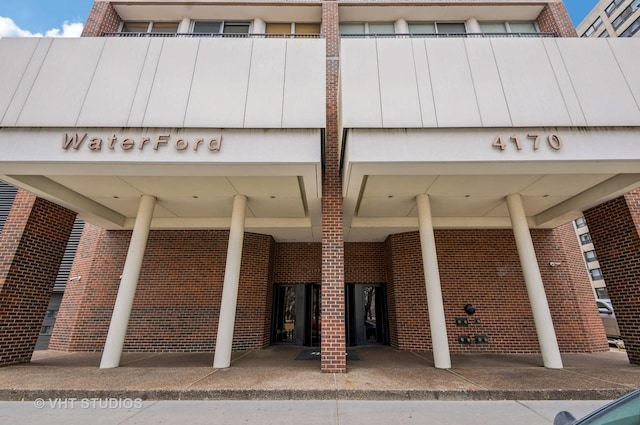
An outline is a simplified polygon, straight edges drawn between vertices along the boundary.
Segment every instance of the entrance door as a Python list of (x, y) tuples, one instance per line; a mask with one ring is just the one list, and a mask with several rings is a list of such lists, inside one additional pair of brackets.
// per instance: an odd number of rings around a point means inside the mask
[(346, 299), (347, 339), (347, 344), (351, 346), (358, 345), (379, 345), (388, 344), (388, 333), (385, 286), (377, 284), (347, 284)]
[(274, 296), (272, 344), (285, 344), (311, 346), (319, 346), (321, 339), (320, 294), (320, 286), (314, 284), (278, 285), (274, 287)]

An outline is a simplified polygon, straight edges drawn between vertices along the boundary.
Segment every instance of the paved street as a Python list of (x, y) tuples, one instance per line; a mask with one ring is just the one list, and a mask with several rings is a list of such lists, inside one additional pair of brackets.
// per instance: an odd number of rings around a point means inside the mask
[(568, 410), (579, 417), (606, 403), (606, 401), (377, 401), (346, 401), (342, 400), (302, 401), (289, 400), (285, 401), (145, 401), (115, 398), (111, 399), (51, 399), (20, 402), (0, 401), (0, 423), (17, 425), (28, 424), (66, 425), (75, 424), (109, 425), (118, 424), (132, 425), (161, 424), (201, 424), (228, 425), (232, 424), (285, 425), (290, 424), (321, 425), (399, 425), (404, 424), (473, 425), (477, 424), (506, 425), (524, 424), (529, 425), (549, 425), (559, 410)]

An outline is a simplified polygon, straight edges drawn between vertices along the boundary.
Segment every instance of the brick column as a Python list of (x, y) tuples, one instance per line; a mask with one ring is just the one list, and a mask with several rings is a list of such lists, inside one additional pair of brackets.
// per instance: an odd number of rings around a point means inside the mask
[(578, 36), (574, 26), (563, 2), (557, 2), (553, 3), (548, 3), (538, 17), (536, 21), (541, 32), (551, 32), (555, 33), (560, 37), (576, 37)]
[(47, 308), (63, 255), (76, 217), (75, 213), (23, 191), (18, 191), (8, 218), (0, 237), (0, 365), (6, 365), (29, 362), (31, 358)]
[(109, 1), (97, 0), (94, 3), (87, 19), (81, 37), (99, 37), (106, 32), (117, 32), (122, 21), (112, 5)]
[(325, 164), (322, 186), (322, 268), (321, 312), (322, 316), (321, 353), (321, 372), (346, 373), (346, 348), (344, 306), (344, 269), (343, 210), (342, 187), (340, 171), (340, 138), (338, 132), (338, 104), (339, 46), (338, 3), (334, 1), (324, 1), (322, 11), (322, 33), (326, 41), (327, 56), (326, 79), (326, 105)]
[(635, 190), (623, 196), (587, 210), (584, 214), (598, 258), (607, 289), (614, 306), (616, 316), (629, 360), (633, 364), (640, 364), (640, 190)]

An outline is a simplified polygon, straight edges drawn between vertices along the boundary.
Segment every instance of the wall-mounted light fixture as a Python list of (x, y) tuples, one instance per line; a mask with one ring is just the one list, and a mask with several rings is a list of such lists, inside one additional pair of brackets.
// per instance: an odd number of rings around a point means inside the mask
[(549, 262), (549, 266), (552, 267), (556, 267), (561, 265), (561, 262)]
[(68, 279), (69, 282), (77, 280), (79, 281), (81, 278), (81, 276), (79, 275)]
[(476, 311), (476, 307), (471, 304), (466, 304), (463, 309), (469, 315), (473, 315)]

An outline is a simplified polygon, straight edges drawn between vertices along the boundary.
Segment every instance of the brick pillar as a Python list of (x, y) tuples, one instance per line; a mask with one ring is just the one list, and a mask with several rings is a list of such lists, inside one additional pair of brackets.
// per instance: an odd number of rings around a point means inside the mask
[(576, 37), (578, 36), (574, 26), (563, 2), (557, 2), (553, 3), (548, 3), (535, 21), (542, 32), (550, 32), (555, 33), (560, 37)]
[(340, 170), (340, 138), (338, 132), (338, 103), (339, 48), (338, 3), (334, 1), (324, 1), (322, 11), (322, 33), (326, 41), (327, 64), (326, 69), (326, 105), (325, 164), (322, 186), (322, 268), (321, 312), (322, 316), (321, 353), (321, 372), (342, 373), (346, 372), (346, 346), (344, 310), (345, 306), (344, 291), (344, 249), (342, 213), (343, 209), (342, 188)]
[(616, 316), (629, 360), (633, 364), (640, 364), (640, 208), (640, 190), (635, 190), (625, 195), (585, 211), (584, 215), (590, 232), (609, 294), (614, 306)]
[(63, 255), (76, 217), (75, 213), (23, 191), (18, 191), (8, 218), (0, 237), (0, 366), (28, 362), (31, 358), (47, 308)]
[(109, 1), (97, 0), (94, 3), (87, 19), (81, 37), (99, 37), (106, 32), (117, 32), (122, 21), (112, 5)]

